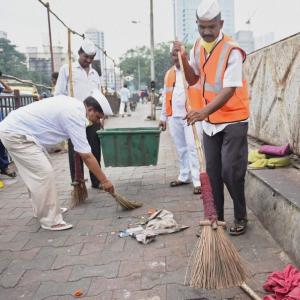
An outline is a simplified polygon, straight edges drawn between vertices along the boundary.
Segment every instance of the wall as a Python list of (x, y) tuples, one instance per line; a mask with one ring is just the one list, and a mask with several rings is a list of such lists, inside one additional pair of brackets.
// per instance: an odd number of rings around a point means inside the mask
[(254, 137), (271, 144), (280, 145), (290, 143), (295, 153), (300, 154), (300, 33), (286, 39), (252, 53), (247, 58), (245, 71), (249, 86), (251, 113), (249, 134)]

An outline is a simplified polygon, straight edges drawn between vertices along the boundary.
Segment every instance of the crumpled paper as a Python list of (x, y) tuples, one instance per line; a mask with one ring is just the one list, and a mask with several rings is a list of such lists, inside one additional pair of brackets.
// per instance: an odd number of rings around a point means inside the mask
[(190, 228), (187, 226), (179, 225), (174, 219), (173, 213), (169, 211), (161, 209), (163, 210), (159, 210), (150, 216), (145, 223), (145, 229), (141, 226), (134, 228), (127, 229), (125, 232), (129, 233), (129, 235), (133, 236), (137, 241), (142, 243), (147, 244), (151, 242), (159, 235), (164, 234), (168, 234), (178, 232)]

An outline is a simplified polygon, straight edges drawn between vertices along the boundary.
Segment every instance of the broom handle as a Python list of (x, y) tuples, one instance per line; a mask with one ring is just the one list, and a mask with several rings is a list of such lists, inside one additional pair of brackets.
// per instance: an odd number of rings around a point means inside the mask
[[(72, 61), (71, 42), (71, 36), (72, 32), (68, 27), (68, 58), (69, 78), (69, 93), (71, 97), (74, 97), (74, 90), (72, 74)], [(74, 155), (75, 173), (75, 181), (79, 181), (78, 182), (83, 178), (83, 176), (81, 168), (81, 159), (79, 155), (79, 154), (74, 151)]]
[[(205, 172), (206, 170), (206, 166), (204, 152), (198, 136), (197, 129), (195, 124), (192, 124), (192, 127), (194, 139), (198, 156), (199, 163), (200, 167), (200, 172)], [(180, 52), (178, 52), (178, 59), (179, 61), (182, 78), (185, 94), (187, 102), (188, 110), (189, 111), (191, 111), (191, 107), (190, 100), (188, 93), (188, 87), (185, 75), (184, 70), (182, 59)]]
[(254, 300), (262, 300), (262, 298), (253, 290), (244, 282), (240, 287), (246, 294)]
[(72, 31), (68, 28), (68, 58), (69, 76), (69, 82), (70, 96), (73, 97), (74, 97), (73, 79), (72, 78), (72, 65), (71, 48), (71, 35)]

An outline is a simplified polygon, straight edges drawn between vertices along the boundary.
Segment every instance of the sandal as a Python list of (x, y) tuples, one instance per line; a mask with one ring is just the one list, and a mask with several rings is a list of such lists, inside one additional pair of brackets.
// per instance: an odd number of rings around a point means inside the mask
[(234, 226), (230, 227), (229, 232), (230, 235), (236, 236), (241, 235), (245, 233), (247, 228), (247, 222), (249, 222), (245, 219), (240, 219), (242, 220), (235, 221)]
[(72, 224), (64, 223), (60, 223), (62, 224), (51, 225), (53, 226), (48, 226), (41, 224), (41, 227), (46, 230), (56, 231), (60, 231), (70, 229), (73, 227)]
[(183, 185), (186, 185), (190, 183), (191, 182), (183, 182), (179, 180), (175, 180), (175, 181), (170, 182), (170, 187), (175, 187)]
[(199, 185), (198, 187), (194, 187), (193, 192), (193, 194), (201, 194), (201, 188)]

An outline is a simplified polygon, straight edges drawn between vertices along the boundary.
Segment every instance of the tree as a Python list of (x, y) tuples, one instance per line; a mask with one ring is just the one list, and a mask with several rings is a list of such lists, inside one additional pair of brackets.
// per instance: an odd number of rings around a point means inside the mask
[(35, 72), (29, 71), (27, 68), (25, 55), (21, 53), (16, 50), (16, 45), (12, 44), (8, 39), (0, 38), (0, 69), (4, 75), (5, 74), (17, 77), (21, 79), (27, 80), (31, 80), (36, 83), (39, 83), (49, 85), (50, 83), (50, 74), (42, 74)]
[(27, 73), (26, 60), (26, 59), (25, 55), (21, 53), (16, 50), (16, 46), (14, 45), (8, 40), (1, 38), (0, 41), (0, 50), (1, 48), (0, 57), (0, 69), (2, 72), (13, 76), (20, 77), (26, 73)]
[[(133, 75), (133, 81), (130, 83), (137, 91), (138, 87), (138, 66), (140, 66), (140, 84), (142, 88), (150, 85), (150, 49), (146, 46), (128, 50), (120, 59), (120, 63), (119, 66), (122, 72), (124, 77), (128, 76)], [(157, 89), (163, 88), (163, 82), (165, 74), (172, 64), (171, 62), (170, 53), (169, 43), (162, 43), (157, 45), (154, 52), (155, 62), (155, 69), (156, 85)]]

